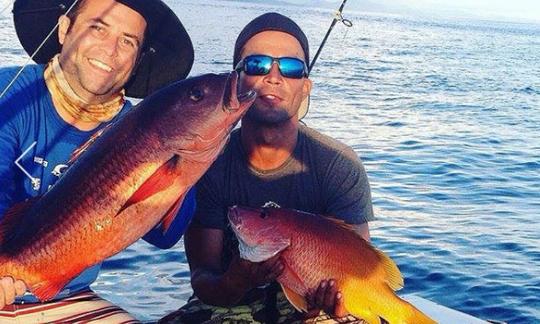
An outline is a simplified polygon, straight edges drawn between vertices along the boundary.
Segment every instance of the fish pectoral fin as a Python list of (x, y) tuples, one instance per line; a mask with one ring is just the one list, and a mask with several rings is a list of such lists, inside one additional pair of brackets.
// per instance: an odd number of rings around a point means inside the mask
[(66, 280), (64, 281), (55, 281), (57, 282), (50, 281), (46, 281), (42, 282), (30, 287), (31, 292), (42, 302), (50, 300), (56, 296), (61, 290), (70, 281)]
[(305, 297), (295, 292), (282, 284), (280, 284), (286, 297), (293, 306), (299, 311), (303, 312), (307, 312), (307, 303)]
[(381, 261), (381, 266), (383, 267), (385, 274), (385, 280), (388, 285), (391, 289), (395, 291), (401, 289), (404, 285), (404, 281), (400, 271), (395, 263), (383, 252), (377, 249), (375, 249)]
[(185, 195), (185, 193), (179, 197), (169, 209), (162, 219), (161, 224), (161, 229), (163, 235), (167, 232), (178, 213), (182, 205)]
[(174, 179), (179, 176), (177, 169), (177, 164), (179, 157), (175, 155), (174, 157), (169, 160), (160, 167), (139, 187), (120, 209), (117, 214), (118, 216), (123, 211), (132, 205), (136, 204), (154, 195), (167, 189), (175, 184)]

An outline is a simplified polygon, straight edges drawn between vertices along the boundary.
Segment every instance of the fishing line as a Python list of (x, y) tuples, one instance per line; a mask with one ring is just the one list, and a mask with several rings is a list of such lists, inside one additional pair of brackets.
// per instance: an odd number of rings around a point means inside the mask
[(311, 71), (321, 52), (331, 32), (338, 21), (342, 23), (347, 27), (352, 27), (352, 24), (353, 25), (351, 21), (343, 17), (342, 12), (347, 0), (343, 0), (340, 7), (339, 8), (336, 12), (335, 16), (321, 44), (318, 49), (318, 50), (310, 64), (308, 69), (308, 73), (311, 72)]
[[(28, 64), (32, 61), (34, 57), (53, 34), (58, 27), (59, 23), (58, 21), (56, 24), (41, 43), (34, 52), (30, 56), (16, 74), (10, 82), (5, 88), (0, 95), (0, 100), (13, 84), (23, 71)], [(80, 0), (75, 0), (73, 3), (63, 15), (67, 15), (79, 1)], [(66, 7), (63, 5), (61, 5), (61, 9), (63, 9)]]

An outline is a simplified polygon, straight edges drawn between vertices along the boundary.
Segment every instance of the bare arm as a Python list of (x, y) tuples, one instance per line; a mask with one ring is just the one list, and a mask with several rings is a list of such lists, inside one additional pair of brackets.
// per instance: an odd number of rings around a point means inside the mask
[(223, 231), (218, 229), (202, 228), (191, 226), (185, 234), (185, 248), (191, 272), (191, 282), (195, 295), (206, 304), (220, 306), (232, 306), (237, 304), (249, 290), (258, 286), (275, 280), (283, 270), (283, 266), (278, 256), (261, 263), (253, 263), (236, 257), (231, 262), (230, 266), (224, 271), (221, 267), (221, 256), (223, 248)]

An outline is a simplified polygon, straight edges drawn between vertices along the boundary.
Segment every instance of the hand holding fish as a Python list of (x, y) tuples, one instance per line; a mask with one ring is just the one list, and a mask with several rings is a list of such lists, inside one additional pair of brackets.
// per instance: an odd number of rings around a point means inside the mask
[(4, 308), (7, 305), (13, 304), (15, 297), (23, 295), (26, 291), (26, 286), (23, 281), (19, 280), (14, 280), (10, 277), (2, 277), (0, 280), (0, 310)]
[(237, 255), (231, 262), (228, 272), (228, 276), (236, 282), (239, 282), (246, 291), (275, 281), (284, 270), (284, 266), (280, 258), (279, 254), (269, 259), (261, 262), (252, 262), (241, 258)]
[(306, 296), (306, 300), (308, 308), (308, 312), (306, 316), (308, 318), (315, 316), (322, 310), (327, 314), (340, 318), (348, 315), (348, 314), (344, 306), (343, 297), (342, 293), (338, 289), (334, 278), (329, 280), (322, 280), (317, 289), (308, 289)]

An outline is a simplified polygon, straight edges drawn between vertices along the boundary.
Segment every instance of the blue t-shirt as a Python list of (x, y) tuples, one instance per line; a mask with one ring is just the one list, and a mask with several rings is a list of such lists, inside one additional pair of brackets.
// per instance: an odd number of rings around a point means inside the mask
[[(26, 67), (8, 91), (0, 100), (0, 220), (8, 208), (15, 203), (44, 194), (58, 179), (65, 169), (73, 151), (88, 140), (90, 136), (108, 124), (104, 123), (92, 131), (82, 131), (65, 122), (56, 111), (43, 77), (44, 65), (31, 65)], [(143, 239), (160, 248), (169, 248), (178, 242), (185, 230), (195, 210), (194, 190), (191, 190), (186, 196), (180, 212), (164, 236), (159, 228), (149, 232)], [(68, 284), (56, 298), (62, 298), (87, 288), (97, 277), (101, 265), (98, 264), (86, 270)], [(0, 68), (0, 91), (4, 90), (20, 67)], [(115, 121), (132, 107), (127, 101), (121, 112), (111, 122)], [(35, 297), (26, 295), (24, 299), (25, 303), (36, 301)]]

